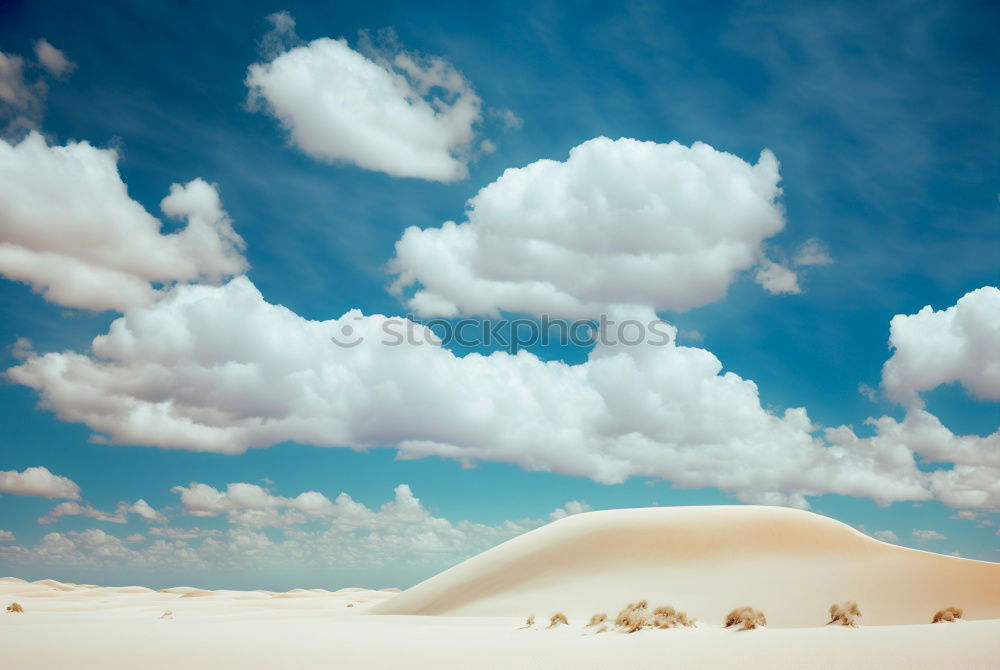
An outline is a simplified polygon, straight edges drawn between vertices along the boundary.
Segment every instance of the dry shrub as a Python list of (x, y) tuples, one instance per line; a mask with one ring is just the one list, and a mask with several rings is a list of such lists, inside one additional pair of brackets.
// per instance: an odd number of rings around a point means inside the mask
[(610, 630), (607, 625), (601, 625), (601, 627), (596, 630), (595, 633), (596, 634), (608, 632)]
[(675, 628), (681, 626), (689, 627), (693, 626), (695, 622), (693, 619), (689, 619), (685, 612), (679, 612), (670, 606), (662, 606), (655, 609), (652, 616), (652, 625), (659, 628)]
[(953, 622), (957, 620), (961, 620), (963, 616), (963, 611), (960, 607), (950, 606), (936, 612), (932, 620), (932, 623)]
[(566, 615), (560, 612), (552, 615), (550, 619), (549, 629), (553, 628), (561, 624), (564, 625), (568, 625), (568, 621)]
[(17, 602), (13, 602), (5, 608), (7, 612), (16, 613), (23, 613), (24, 611), (23, 607)]
[(624, 633), (632, 633), (650, 625), (650, 620), (647, 601), (643, 600), (635, 603), (631, 603), (622, 610), (621, 610), (616, 618), (615, 625), (621, 629)]
[(526, 618), (525, 624), (522, 628), (528, 628), (532, 627), (535, 623), (535, 616), (533, 615)]
[(836, 624), (853, 627), (858, 627), (858, 619), (862, 616), (857, 604), (855, 601), (846, 601), (841, 604), (832, 604), (829, 610), (831, 619), (827, 625)]
[(748, 606), (733, 609), (727, 616), (725, 623), (726, 628), (737, 626), (741, 626), (741, 630), (752, 630), (760, 626), (762, 627), (767, 625), (766, 618), (763, 613)]
[(160, 619), (174, 619), (172, 611), (166, 611), (161, 615)]
[(353, 608), (354, 606), (354, 604), (353, 603), (349, 603), (345, 606), (348, 608)]
[(597, 613), (591, 617), (587, 627), (590, 627), (606, 622), (608, 617), (606, 613)]

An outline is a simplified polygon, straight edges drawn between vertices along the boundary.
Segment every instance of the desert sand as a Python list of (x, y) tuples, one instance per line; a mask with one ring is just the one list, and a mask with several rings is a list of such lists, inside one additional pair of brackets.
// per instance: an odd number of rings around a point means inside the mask
[[(819, 668), (844, 666), (889, 668), (998, 667), (1000, 657), (1000, 564), (948, 557), (884, 544), (830, 519), (805, 512), (771, 507), (732, 506), (605, 511), (568, 517), (497, 546), (405, 591), (296, 589), (290, 592), (226, 591), (179, 587), (156, 591), (142, 587), (101, 587), (44, 580), (30, 583), (14, 578), (0, 579), (0, 603), (20, 602), (24, 614), (0, 613), (0, 649), (9, 667), (54, 668), (393, 668), (661, 668), (667, 665), (706, 668)], [(681, 609), (700, 621), (697, 627), (597, 634), (585, 625), (591, 614), (602, 610), (613, 617), (625, 604), (640, 599)], [(748, 632), (721, 628), (726, 612), (744, 604), (766, 612), (769, 627)], [(855, 599), (862, 610), (861, 628), (826, 626), (829, 604)], [(950, 604), (963, 607), (965, 621), (930, 625), (933, 612)], [(550, 615), (564, 611), (570, 624), (546, 630)], [(535, 627), (522, 628), (528, 615), (537, 617)]]

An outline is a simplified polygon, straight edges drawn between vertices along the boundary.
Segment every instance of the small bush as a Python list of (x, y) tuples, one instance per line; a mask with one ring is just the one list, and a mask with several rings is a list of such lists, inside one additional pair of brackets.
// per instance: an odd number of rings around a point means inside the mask
[(652, 616), (652, 625), (659, 628), (675, 628), (681, 626), (689, 627), (694, 625), (695, 621), (693, 619), (689, 619), (685, 612), (679, 612), (670, 606), (662, 606), (655, 609)]
[(751, 607), (747, 606), (734, 609), (726, 616), (725, 625), (726, 628), (741, 626), (741, 630), (752, 630), (758, 627), (762, 627), (767, 625), (766, 618), (763, 613)]
[(597, 613), (591, 617), (587, 627), (590, 627), (606, 622), (608, 617), (606, 613)]
[(838, 624), (843, 626), (858, 627), (858, 620), (861, 616), (861, 613), (856, 602), (852, 601), (845, 601), (843, 604), (831, 604), (829, 611), (831, 618), (827, 625)]
[(525, 624), (522, 628), (528, 628), (532, 627), (535, 623), (535, 616), (533, 615), (526, 618)]
[(23, 607), (17, 602), (13, 602), (5, 608), (7, 612), (16, 613), (23, 613), (24, 611)]
[(636, 603), (631, 603), (624, 609), (620, 612), (616, 618), (616, 624), (624, 633), (632, 633), (650, 625), (650, 618), (647, 601), (642, 600)]
[(161, 615), (160, 619), (174, 619), (172, 611), (166, 611)]
[(950, 606), (936, 612), (931, 623), (953, 622), (957, 620), (961, 620), (963, 616), (963, 611), (961, 607)]
[(555, 613), (550, 619), (549, 629), (553, 628), (559, 625), (568, 625), (568, 621), (566, 615), (562, 613)]

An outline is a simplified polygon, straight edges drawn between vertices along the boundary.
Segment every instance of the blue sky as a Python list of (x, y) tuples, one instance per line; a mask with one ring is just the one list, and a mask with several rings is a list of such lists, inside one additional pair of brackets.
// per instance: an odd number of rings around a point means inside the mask
[[(891, 531), (899, 544), (992, 561), (998, 560), (997, 512), (998, 394), (988, 371), (998, 350), (971, 337), (960, 354), (920, 348), (935, 337), (907, 330), (906, 347), (931, 365), (954, 354), (957, 362), (930, 383), (883, 387), (882, 367), (891, 358), (889, 320), (930, 307), (941, 313), (975, 290), (1000, 283), (1000, 221), (998, 217), (998, 105), (994, 85), (998, 9), (988, 3), (781, 4), (733, 3), (697, 7), (666, 3), (441, 3), (432, 8), (400, 3), (179, 6), (173, 3), (15, 3), (0, 8), (0, 52), (24, 59), (23, 80), (40, 102), (23, 127), (8, 127), (5, 142), (16, 143), (33, 126), (51, 147), (75, 140), (118, 152), (117, 169), (130, 197), (175, 232), (185, 223), (161, 215), (160, 202), (172, 185), (200, 178), (214, 186), (237, 234), (245, 240), (246, 275), (266, 301), (311, 322), (337, 319), (347, 311), (405, 316), (412, 292), (394, 296), (387, 267), (406, 228), (431, 229), (487, 210), (467, 202), (506, 171), (546, 159), (565, 163), (571, 149), (600, 136), (685, 145), (701, 141), (752, 166), (766, 147), (780, 162), (780, 194), (769, 201), (784, 220), (783, 230), (755, 243), (754, 254), (797, 272), (799, 293), (771, 293), (753, 280), (757, 266), (741, 267), (721, 297), (680, 312), (664, 301), (647, 306), (680, 330), (679, 341), (717, 356), (723, 370), (755, 382), (762, 410), (782, 417), (787, 408), (805, 407), (816, 429), (850, 425), (862, 440), (877, 433), (864, 419), (929, 412), (955, 435), (981, 437), (964, 463), (984, 494), (968, 505), (945, 493), (883, 505), (847, 486), (806, 496), (811, 509), (873, 532)], [(759, 493), (734, 485), (686, 487), (632, 469), (620, 484), (603, 481), (597, 472), (575, 472), (573, 447), (526, 444), (516, 457), (483, 452), (467, 458), (397, 459), (394, 440), (426, 439), (418, 425), (402, 421), (352, 445), (299, 443), (282, 433), (240, 454), (210, 453), (151, 434), (98, 444), (90, 436), (109, 431), (83, 419), (88, 399), (62, 397), (39, 408), (40, 390), (15, 381), (0, 387), (0, 471), (42, 467), (79, 485), (80, 504), (110, 514), (121, 501), (145, 500), (162, 518), (128, 514), (123, 524), (75, 513), (38, 523), (61, 499), (0, 492), (0, 528), (15, 536), (0, 555), (0, 573), (27, 578), (170, 586), (181, 580), (211, 587), (408, 586), (459, 559), (543, 522), (572, 500), (594, 509), (653, 505), (738, 504)], [(359, 32), (393, 28), (397, 42), (381, 46), (380, 58), (402, 53), (441, 57), (481, 101), (472, 143), (455, 151), (468, 175), (447, 182), (358, 167), (358, 159), (317, 160), (317, 146), (294, 142), (266, 105), (248, 106), (247, 68), (324, 38), (342, 38), (360, 52)], [(25, 337), (35, 353), (88, 352), (126, 308), (97, 311), (41, 295), (0, 269), (0, 364), (6, 371), (26, 361), (14, 342)], [(302, 510), (281, 501), (314, 490), (334, 501), (342, 491), (377, 515), (364, 526), (317, 540), (332, 522), (326, 517), (248, 522), (235, 502), (223, 511), (183, 504), (176, 487), (196, 482), (223, 491), (230, 482), (258, 485), (272, 497), (255, 509)], [(161, 551), (182, 552), (161, 561), (148, 550), (159, 528), (205, 530)], [(269, 16), (281, 10), (296, 21), (277, 51), (261, 51)], [(580, 367), (589, 352), (572, 347), (528, 348), (528, 356)], [(61, 72), (34, 61), (42, 38), (75, 64)], [(978, 332), (997, 333), (996, 299), (979, 293)], [(918, 471), (950, 470), (955, 458), (929, 459), (908, 435)], [(793, 257), (812, 239), (832, 263), (794, 266)], [(739, 467), (722, 458), (695, 460), (708, 481)], [(245, 327), (233, 309), (232, 348), (240, 351)], [(0, 222), (13, 219), (13, 195), (0, 202)], [(457, 359), (458, 385), (479, 378)], [(421, 503), (414, 510), (397, 491), (405, 483)], [(165, 320), (154, 333), (168, 349), (172, 330)], [(41, 170), (31, 175), (41, 194), (53, 178)], [(451, 412), (448, 395), (428, 400), (445, 416)], [(936, 531), (943, 539), (919, 539), (913, 530)], [(226, 545), (214, 553), (201, 546), (207, 539)], [(512, 111), (520, 123), (504, 124), (502, 110)], [(487, 393), (474, 385), (458, 394)], [(487, 449), (472, 439), (461, 448)]]

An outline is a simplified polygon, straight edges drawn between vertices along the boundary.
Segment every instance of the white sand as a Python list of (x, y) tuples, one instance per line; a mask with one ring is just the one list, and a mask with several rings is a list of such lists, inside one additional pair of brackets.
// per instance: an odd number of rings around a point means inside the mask
[[(1000, 651), (1000, 565), (952, 558), (885, 545), (824, 517), (779, 508), (729, 507), (721, 508), (670, 508), (590, 513), (559, 521), (490, 550), (401, 594), (389, 591), (298, 589), (283, 594), (260, 591), (209, 591), (184, 587), (154, 591), (140, 587), (108, 587), (0, 579), (0, 605), (16, 601), (25, 607), (25, 614), (0, 613), (0, 654), (6, 667), (55, 668), (643, 668), (682, 667), (801, 668), (845, 666), (890, 668), (997, 667)], [(626, 602), (642, 598), (684, 609), (704, 623), (698, 628), (592, 635), (582, 624), (599, 609), (614, 615)], [(772, 626), (764, 630), (737, 632), (719, 627), (725, 611), (746, 603), (764, 610)], [(829, 604), (850, 598), (858, 601), (864, 614), (861, 629), (823, 626)], [(967, 622), (929, 625), (932, 612), (951, 603), (965, 608)], [(557, 609), (568, 613), (571, 626), (543, 631), (548, 616)], [(541, 627), (519, 629), (527, 614), (536, 614)]]

